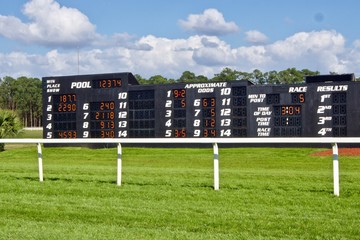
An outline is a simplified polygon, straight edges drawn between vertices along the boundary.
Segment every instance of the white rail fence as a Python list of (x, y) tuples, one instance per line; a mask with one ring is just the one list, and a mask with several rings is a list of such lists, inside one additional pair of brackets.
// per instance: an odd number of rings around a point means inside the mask
[(340, 195), (339, 176), (339, 169), (338, 146), (339, 143), (360, 143), (360, 138), (356, 137), (348, 137), (344, 138), (178, 138), (174, 139), (160, 138), (151, 138), (146, 139), (142, 138), (106, 139), (0, 139), (0, 143), (27, 144), (37, 144), (38, 158), (39, 181), (42, 182), (44, 180), (43, 175), (43, 163), (42, 148), (41, 144), (78, 144), (103, 143), (117, 144), (117, 185), (121, 187), (122, 179), (122, 144), (131, 143), (131, 144), (146, 143), (146, 144), (151, 143), (155, 144), (161, 143), (166, 144), (166, 143), (189, 144), (193, 143), (212, 144), (213, 148), (214, 172), (214, 189), (218, 191), (220, 187), (219, 180), (219, 149), (218, 145), (223, 143), (228, 144), (284, 144), (284, 143), (289, 144), (320, 144), (318, 143), (327, 144), (331, 144), (333, 155), (333, 173), (334, 195), (338, 196)]

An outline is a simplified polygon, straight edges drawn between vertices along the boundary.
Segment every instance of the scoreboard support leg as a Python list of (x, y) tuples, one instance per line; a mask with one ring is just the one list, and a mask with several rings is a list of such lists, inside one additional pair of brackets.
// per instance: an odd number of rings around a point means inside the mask
[(121, 143), (118, 143), (117, 150), (117, 185), (120, 186), (121, 186), (122, 178), (122, 150)]
[(38, 161), (39, 177), (39, 181), (42, 182), (43, 182), (43, 170), (42, 155), (42, 151), (41, 144), (39, 143), (37, 143), (38, 157)]
[(214, 190), (219, 190), (219, 158), (218, 147), (217, 143), (213, 143), (214, 160)]
[(333, 172), (334, 190), (334, 194), (335, 196), (339, 196), (340, 191), (339, 182), (339, 169), (338, 152), (338, 148), (337, 143), (333, 143), (332, 145), (333, 157)]

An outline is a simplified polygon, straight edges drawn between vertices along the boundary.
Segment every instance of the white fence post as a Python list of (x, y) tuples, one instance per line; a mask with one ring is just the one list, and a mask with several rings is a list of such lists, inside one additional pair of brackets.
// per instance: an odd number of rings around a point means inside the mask
[(218, 147), (217, 143), (213, 143), (214, 160), (214, 190), (219, 190), (219, 156)]
[(39, 181), (42, 182), (43, 182), (43, 169), (42, 156), (42, 152), (41, 143), (37, 143), (38, 157), (38, 161), (39, 177)]
[(117, 150), (117, 185), (120, 186), (121, 186), (122, 178), (122, 148), (121, 143), (118, 143)]
[(334, 190), (334, 194), (335, 196), (339, 196), (340, 191), (339, 182), (339, 169), (338, 152), (338, 148), (337, 143), (332, 143), (333, 159), (333, 174)]

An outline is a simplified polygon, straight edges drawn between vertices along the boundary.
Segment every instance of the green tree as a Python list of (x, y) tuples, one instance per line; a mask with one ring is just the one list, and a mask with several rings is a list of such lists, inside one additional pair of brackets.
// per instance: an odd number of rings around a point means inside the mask
[(237, 78), (236, 80), (251, 81), (253, 81), (253, 77), (252, 73), (244, 72), (237, 72)]
[[(0, 138), (4, 138), (11, 137), (15, 136), (21, 131), (22, 127), (21, 121), (17, 115), (14, 111), (6, 110), (0, 110)], [(1, 142), (0, 147), (0, 151), (4, 151), (5, 144)]]
[(279, 75), (277, 72), (278, 71), (272, 70), (274, 71), (270, 71), (265, 73), (264, 72), (265, 84), (280, 84)]
[(148, 81), (149, 84), (165, 84), (167, 83), (167, 79), (160, 75), (157, 75), (150, 77)]
[(265, 84), (265, 79), (264, 75), (260, 70), (256, 69), (255, 69), (252, 74), (253, 82), (257, 83), (258, 84)]
[(16, 109), (16, 103), (14, 97), (16, 93), (17, 89), (16, 88), (16, 79), (8, 76), (0, 80), (0, 108), (14, 110)]
[(208, 82), (209, 81), (207, 77), (203, 75), (199, 75), (197, 76), (196, 77), (196, 82)]
[(167, 80), (167, 83), (170, 84), (175, 84), (177, 81), (175, 79), (171, 78)]
[(0, 108), (5, 109), (13, 110), (18, 112), (22, 119), (25, 126), (41, 126), (42, 108), (42, 103), (41, 98), (42, 90), (41, 81), (36, 78), (32, 78), (22, 77), (15, 79), (11, 77), (4, 77), (0, 82)]
[(287, 84), (300, 83), (304, 82), (304, 76), (302, 72), (297, 70), (296, 68), (288, 68), (288, 69), (281, 71), (277, 74), (279, 74), (279, 79), (281, 84)]
[(307, 76), (319, 75), (321, 73), (318, 71), (313, 71), (306, 69), (302, 69), (301, 71), (304, 77)]
[(135, 74), (134, 76), (137, 80), (139, 83), (140, 84), (147, 84), (147, 79), (146, 79), (142, 77), (138, 74)]
[(32, 127), (35, 126), (39, 126), (41, 122), (41, 97), (42, 91), (41, 86), (41, 82), (38, 78), (33, 78), (21, 77), (16, 80), (16, 92), (14, 98), (16, 102), (17, 110), (20, 114), (23, 120), (24, 126), (28, 126)]
[(239, 74), (239, 72), (235, 70), (233, 70), (229, 68), (224, 68), (219, 74), (215, 74), (215, 75), (212, 79), (212, 81), (231, 81), (238, 80)]
[(188, 83), (195, 82), (196, 80), (196, 75), (192, 72), (188, 71), (184, 71), (181, 76), (178, 80), (178, 82), (183, 83)]

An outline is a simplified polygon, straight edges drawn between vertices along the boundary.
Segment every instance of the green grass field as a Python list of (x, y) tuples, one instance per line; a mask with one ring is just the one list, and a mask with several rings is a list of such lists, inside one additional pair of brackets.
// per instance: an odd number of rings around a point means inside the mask
[(332, 157), (313, 157), (308, 154), (321, 149), (297, 148), (220, 148), (220, 191), (213, 191), (213, 155), (211, 147), (202, 149), (171, 149), (123, 148), (123, 184), (120, 188), (116, 184), (116, 149), (58, 148), (43, 148), (44, 182), (40, 183), (38, 179), (37, 153), (36, 146), (26, 145), (18, 147), (7, 145), (6, 151), (0, 153), (0, 239), (360, 239), (360, 157), (340, 157), (340, 197), (333, 196)]

